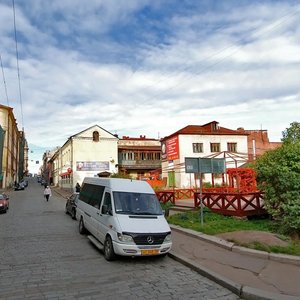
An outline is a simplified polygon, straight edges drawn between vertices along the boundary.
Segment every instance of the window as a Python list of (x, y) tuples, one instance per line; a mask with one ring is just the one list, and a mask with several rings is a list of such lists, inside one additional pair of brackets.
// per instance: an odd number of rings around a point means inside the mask
[(102, 214), (103, 212), (103, 206), (106, 206), (107, 208), (107, 210), (108, 212), (113, 210), (112, 209), (111, 197), (110, 193), (106, 192), (104, 198), (102, 209)]
[(227, 143), (227, 150), (230, 152), (237, 152), (237, 143)]
[(221, 143), (212, 143), (210, 144), (211, 152), (220, 152), (221, 151), (220, 144)]
[(193, 145), (193, 153), (202, 153), (203, 151), (203, 143), (195, 143), (191, 144)]
[(80, 200), (87, 203), (88, 204), (97, 208), (100, 208), (100, 206), (104, 190), (104, 186), (100, 186), (91, 184), (84, 184), (82, 187), (80, 194)]
[(99, 132), (98, 131), (94, 131), (93, 134), (93, 141), (95, 142), (99, 142)]
[(113, 192), (115, 211), (117, 214), (136, 215), (162, 215), (162, 212), (160, 204), (155, 194), (138, 193), (132, 192)]

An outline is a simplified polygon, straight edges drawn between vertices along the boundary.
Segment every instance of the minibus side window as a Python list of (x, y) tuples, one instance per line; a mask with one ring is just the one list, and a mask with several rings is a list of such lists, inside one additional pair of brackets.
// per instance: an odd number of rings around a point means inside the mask
[(102, 209), (102, 213), (104, 213), (103, 210), (103, 206), (106, 206), (106, 211), (108, 212), (112, 212), (112, 207), (111, 196), (109, 192), (106, 192), (104, 198)]
[(80, 200), (81, 200), (92, 206), (93, 206), (99, 209), (101, 204), (102, 199), (105, 186), (102, 186), (90, 184), (84, 184), (80, 192)]

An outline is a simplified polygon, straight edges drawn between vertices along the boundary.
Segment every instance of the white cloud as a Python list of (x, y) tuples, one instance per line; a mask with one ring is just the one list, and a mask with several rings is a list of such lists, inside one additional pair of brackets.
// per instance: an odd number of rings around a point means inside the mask
[[(25, 132), (29, 143), (51, 148), (62, 145), (68, 137), (90, 126), (97, 124), (112, 133), (122, 135), (155, 137), (168, 135), (189, 124), (203, 124), (213, 120), (219, 121), (221, 126), (233, 129), (240, 127), (247, 129), (268, 129), (271, 141), (279, 141), (283, 130), (300, 117), (299, 72), (300, 25), (296, 21), (299, 17), (289, 0), (275, 5), (250, 4), (243, 7), (229, 5), (217, 11), (209, 10), (205, 13), (196, 10), (187, 15), (179, 11), (164, 20), (154, 18), (147, 24), (139, 24), (139, 28), (133, 27), (138, 21), (137, 15), (144, 9), (144, 19), (153, 3), (149, 1), (90, 1), (88, 6), (84, 1), (56, 1), (48, 2), (42, 1), (32, 1), (25, 7), (16, 7), (20, 54), (20, 68)], [(10, 102), (21, 128), (21, 121), (14, 38), (12, 28), (12, 11), (9, 5), (0, 4), (0, 45)], [(129, 24), (137, 31), (128, 39), (120, 29)], [(4, 88), (0, 87), (0, 102), (5, 104)], [(161, 6), (160, 14), (164, 15), (164, 1), (157, 3)], [(166, 33), (152, 28), (166, 27)]]

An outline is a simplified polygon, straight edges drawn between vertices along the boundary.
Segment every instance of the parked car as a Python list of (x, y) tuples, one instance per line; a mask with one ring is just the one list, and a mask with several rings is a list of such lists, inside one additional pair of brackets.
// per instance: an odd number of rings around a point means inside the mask
[(25, 179), (21, 180), (20, 185), (21, 183), (24, 187), (25, 189), (28, 185), (28, 180), (23, 180)]
[(67, 198), (66, 207), (65, 205), (65, 210), (66, 214), (70, 214), (72, 218), (76, 220), (76, 211), (78, 200), (79, 193), (74, 193), (69, 197)]
[(0, 194), (0, 212), (2, 212), (6, 213), (9, 208), (9, 198), (7, 194)]
[(15, 192), (16, 191), (23, 190), (25, 189), (25, 187), (24, 183), (20, 182), (21, 183), (16, 183), (14, 187)]

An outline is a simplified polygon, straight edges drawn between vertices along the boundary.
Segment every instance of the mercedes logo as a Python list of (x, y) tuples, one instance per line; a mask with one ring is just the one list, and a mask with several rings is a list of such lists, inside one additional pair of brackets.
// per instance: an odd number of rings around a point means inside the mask
[(153, 244), (154, 240), (152, 236), (148, 236), (147, 239), (148, 244)]

